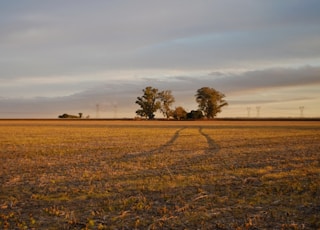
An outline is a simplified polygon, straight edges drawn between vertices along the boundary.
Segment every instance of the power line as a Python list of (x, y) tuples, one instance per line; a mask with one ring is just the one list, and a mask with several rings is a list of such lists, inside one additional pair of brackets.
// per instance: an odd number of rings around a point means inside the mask
[(114, 117), (115, 118), (117, 118), (117, 111), (118, 113), (117, 109), (118, 111), (118, 106), (116, 102), (114, 103), (113, 103)]
[(100, 105), (98, 104), (96, 104), (96, 118), (99, 118), (100, 116)]
[(300, 106), (299, 108), (300, 112), (300, 117), (303, 118), (304, 116), (304, 106)]
[(250, 117), (251, 107), (247, 107), (247, 116)]
[(261, 107), (259, 106), (256, 107), (257, 112), (257, 116), (259, 119), (260, 115), (260, 111)]

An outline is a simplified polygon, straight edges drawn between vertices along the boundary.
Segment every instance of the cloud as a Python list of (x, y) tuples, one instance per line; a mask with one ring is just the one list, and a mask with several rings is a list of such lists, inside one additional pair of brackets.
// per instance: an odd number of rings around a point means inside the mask
[(238, 93), (239, 92), (272, 88), (287, 87), (297, 86), (301, 87), (305, 85), (320, 84), (320, 67), (305, 66), (298, 68), (274, 68), (261, 70), (257, 70), (245, 72), (241, 74), (235, 75), (228, 75), (224, 77), (220, 77), (214, 80), (214, 84), (219, 88), (221, 88), (230, 93), (234, 92)]
[(100, 104), (100, 117), (114, 117), (116, 107), (118, 117), (134, 117), (138, 107), (135, 103), (136, 97), (142, 95), (142, 90), (147, 86), (151, 86), (163, 90), (171, 90), (176, 99), (175, 106), (181, 105), (188, 110), (197, 108), (194, 97), (196, 90), (204, 86), (212, 87), (226, 94), (226, 98), (229, 103), (230, 108), (242, 106), (244, 108), (248, 105), (269, 105), (283, 103), (299, 103), (320, 100), (320, 95), (318, 89), (320, 85), (320, 67), (305, 66), (300, 68), (276, 68), (242, 72), (243, 73), (217, 72), (213, 72), (206, 75), (196, 76), (169, 76), (160, 78), (156, 76), (145, 77), (143, 76), (130, 80), (126, 79), (122, 80), (112, 80), (98, 83), (100, 85), (93, 85), (84, 90), (68, 96), (59, 96), (61, 97), (24, 99), (20, 98), (14, 99), (1, 99), (0, 104), (2, 111), (1, 117), (5, 116), (8, 112), (13, 112), (9, 115), (24, 116), (29, 116), (34, 117), (38, 112), (39, 116), (51, 117), (55, 117), (60, 113), (75, 113), (82, 112), (88, 114), (95, 118), (96, 114), (96, 105)]
[[(272, 103), (277, 96), (286, 100), (304, 98), (317, 98), (319, 94), (313, 91), (312, 96), (308, 96), (309, 91), (296, 91), (299, 95), (283, 95), (276, 89), (299, 88), (311, 90), (310, 85), (319, 85), (320, 45), (320, 2), (316, 0), (301, 1), (297, 0), (270, 0), (266, 1), (246, 0), (240, 1), (236, 0), (216, 1), (207, 0), (195, 1), (168, 1), (130, 0), (108, 1), (99, 0), (92, 2), (83, 0), (53, 1), (45, 0), (41, 1), (31, 0), (26, 3), (14, 0), (0, 2), (0, 104), (4, 111), (10, 110), (10, 104), (18, 104), (17, 108), (35, 111), (35, 104), (43, 111), (79, 110), (82, 108), (95, 111), (96, 103), (106, 104), (107, 110), (112, 110), (112, 103), (117, 100), (120, 111), (134, 111), (131, 100), (141, 93), (141, 89), (149, 85), (163, 89), (171, 89), (176, 96), (178, 102), (191, 109), (195, 106), (194, 97), (195, 91), (202, 86), (211, 86), (223, 92), (234, 102), (237, 96), (245, 103), (253, 96), (258, 100)], [(273, 89), (278, 93), (267, 100), (264, 91), (270, 95)]]
[(32, 1), (28, 4), (8, 3), (1, 3), (0, 18), (0, 66), (2, 78), (12, 78), (17, 77), (77, 74), (89, 73), (93, 71), (120, 70), (153, 69), (205, 70), (216, 68), (265, 68), (279, 63), (292, 64), (300, 63), (301, 59), (320, 60), (320, 38), (319, 15), (316, 9), (319, 9), (319, 2), (312, 0), (307, 2), (295, 1), (268, 1), (264, 2), (248, 0), (242, 2), (231, 0), (221, 2), (204, 0), (195, 2), (191, 1), (185, 2), (182, 7), (180, 1), (97, 1), (93, 3), (85, 1), (40, 1)]

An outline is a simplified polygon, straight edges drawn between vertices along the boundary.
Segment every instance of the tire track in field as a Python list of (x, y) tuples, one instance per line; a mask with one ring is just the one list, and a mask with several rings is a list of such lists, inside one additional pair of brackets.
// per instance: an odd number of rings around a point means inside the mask
[(169, 147), (174, 144), (175, 141), (179, 138), (180, 134), (180, 132), (184, 130), (186, 128), (184, 127), (182, 128), (181, 128), (175, 132), (175, 133), (170, 140), (163, 145), (158, 148), (155, 149), (150, 151), (150, 153), (158, 152), (162, 152), (165, 149)]
[(215, 140), (211, 138), (210, 135), (207, 134), (203, 132), (203, 128), (201, 126), (199, 129), (199, 132), (202, 136), (206, 138), (208, 146), (208, 148), (205, 152), (205, 153), (210, 154), (215, 154), (219, 152), (220, 150), (220, 146), (214, 141)]
[[(207, 160), (212, 156), (220, 151), (220, 147), (209, 134), (204, 133), (202, 126), (198, 128), (199, 135), (190, 137), (195, 138), (204, 137), (207, 143), (207, 147), (205, 149), (201, 149), (201, 153), (195, 156), (183, 158), (169, 165), (162, 162), (162, 166), (156, 169), (149, 169), (141, 170), (138, 175), (130, 175), (134, 177), (143, 175), (148, 176), (157, 176), (162, 175), (169, 174), (172, 179), (174, 176), (183, 173), (188, 173), (193, 171), (189, 169), (196, 164), (202, 164), (200, 163)], [(181, 132), (187, 128), (184, 127), (177, 130), (167, 142), (159, 147), (148, 151), (144, 151), (136, 153), (132, 153), (124, 155), (122, 160), (125, 162), (136, 159), (142, 157), (147, 157), (155, 153), (162, 153), (167, 150), (174, 146), (176, 140), (180, 138)], [(193, 151), (199, 151), (200, 149), (192, 149), (186, 150), (187, 152), (186, 154)]]
[(164, 144), (160, 146), (157, 148), (153, 149), (149, 151), (142, 151), (142, 152), (126, 154), (124, 157), (127, 160), (135, 158), (144, 157), (145, 157), (157, 152), (162, 152), (166, 149), (173, 145), (175, 141), (179, 138), (180, 134), (180, 132), (184, 130), (186, 128), (184, 127), (179, 129), (178, 129), (171, 138), (171, 139)]
[[(198, 130), (201, 136), (203, 136), (206, 140), (207, 144), (207, 148), (203, 151), (203, 153), (192, 157), (187, 159), (182, 159), (174, 164), (169, 166), (168, 165), (168, 170), (170, 170), (171, 174), (178, 174), (182, 172), (180, 171), (188, 171), (188, 168), (193, 165), (201, 163), (201, 162), (206, 160), (214, 155), (220, 151), (220, 146), (211, 138), (209, 134), (207, 134), (204, 132), (202, 127), (199, 127)], [(194, 150), (197, 151), (197, 149)]]

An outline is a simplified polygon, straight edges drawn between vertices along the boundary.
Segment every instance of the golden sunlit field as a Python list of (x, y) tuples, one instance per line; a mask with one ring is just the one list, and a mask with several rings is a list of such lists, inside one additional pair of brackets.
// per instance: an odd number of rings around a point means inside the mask
[(186, 122), (166, 121), (117, 121), (65, 120), (1, 120), (0, 125), (0, 229), (320, 229), (320, 122), (286, 121), (190, 121)]

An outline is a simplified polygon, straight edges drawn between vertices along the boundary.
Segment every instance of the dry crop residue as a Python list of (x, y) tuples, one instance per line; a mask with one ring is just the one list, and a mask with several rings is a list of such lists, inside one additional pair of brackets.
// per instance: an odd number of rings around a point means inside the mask
[(182, 229), (320, 229), (320, 154), (320, 124), (316, 122), (222, 122), (215, 121), (199, 122), (189, 122), (87, 121), (0, 121), (0, 229), (7, 229)]

